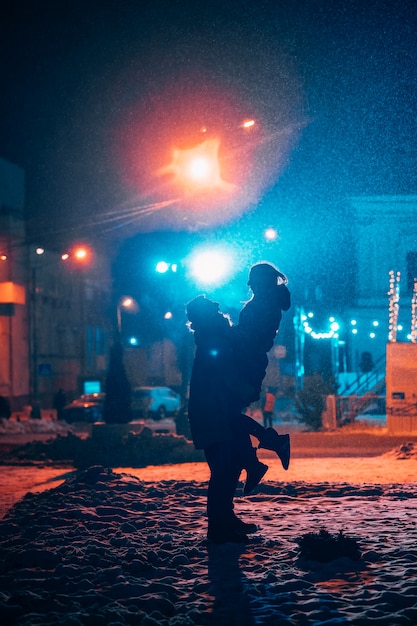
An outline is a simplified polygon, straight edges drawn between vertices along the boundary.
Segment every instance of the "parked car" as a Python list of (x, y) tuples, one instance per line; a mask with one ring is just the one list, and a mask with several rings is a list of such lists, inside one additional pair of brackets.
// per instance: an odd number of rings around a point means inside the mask
[(155, 434), (177, 434), (176, 423), (175, 419), (172, 417), (167, 417), (165, 418), (156, 420), (151, 418), (132, 420), (130, 423), (132, 430), (131, 432), (141, 432), (143, 428), (148, 428)]
[(62, 418), (68, 423), (82, 422), (93, 423), (99, 421), (103, 421), (103, 408), (105, 397), (105, 393), (95, 393), (93, 394), (84, 394), (65, 406), (62, 411)]
[[(175, 432), (175, 422), (171, 418), (177, 415), (181, 407), (181, 396), (169, 387), (148, 387), (136, 387), (132, 392), (132, 422), (139, 419), (145, 420), (147, 425), (156, 432)], [(103, 409), (105, 398), (105, 393), (96, 393), (92, 394), (83, 394), (64, 407), (62, 414), (64, 420), (69, 423), (81, 422), (92, 423), (103, 420)], [(161, 422), (158, 425), (152, 422)]]
[(170, 388), (161, 386), (161, 387), (142, 386), (133, 389), (132, 394), (132, 413), (135, 418), (150, 418), (156, 420), (160, 420), (170, 416), (176, 416), (181, 408), (181, 399), (180, 395)]

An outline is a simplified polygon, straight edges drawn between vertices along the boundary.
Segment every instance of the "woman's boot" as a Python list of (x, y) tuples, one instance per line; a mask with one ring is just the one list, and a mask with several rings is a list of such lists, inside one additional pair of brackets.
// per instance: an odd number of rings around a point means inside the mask
[(274, 451), (280, 459), (284, 470), (288, 470), (290, 459), (290, 439), (289, 434), (280, 435), (272, 428), (267, 428), (260, 439), (259, 448), (262, 448)]
[(269, 467), (258, 460), (246, 468), (246, 482), (244, 488), (244, 495), (249, 495), (257, 486), (260, 482), (267, 471)]

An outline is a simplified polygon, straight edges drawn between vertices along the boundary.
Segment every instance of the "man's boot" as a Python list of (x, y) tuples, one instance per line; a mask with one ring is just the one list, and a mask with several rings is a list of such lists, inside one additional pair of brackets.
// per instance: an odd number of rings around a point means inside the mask
[(235, 515), (234, 516), (232, 524), (239, 533), (248, 534), (252, 534), (258, 532), (259, 528), (256, 523), (249, 523), (245, 522), (241, 519)]
[(243, 529), (237, 527), (234, 519), (217, 519), (215, 520), (209, 520), (208, 526), (207, 539), (210, 543), (218, 544), (231, 543), (245, 543), (248, 539), (247, 535)]

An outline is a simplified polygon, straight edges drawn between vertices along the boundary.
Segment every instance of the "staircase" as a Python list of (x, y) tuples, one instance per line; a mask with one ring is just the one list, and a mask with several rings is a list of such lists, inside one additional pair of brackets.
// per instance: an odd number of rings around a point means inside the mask
[(386, 414), (386, 404), (385, 391), (386, 387), (385, 372), (385, 355), (382, 355), (377, 361), (374, 368), (371, 372), (361, 374), (341, 391), (343, 395), (338, 395), (336, 399), (336, 413), (338, 426), (350, 423), (354, 421), (357, 415), (364, 413), (368, 409), (372, 408), (375, 415), (376, 414), (382, 415)]
[(381, 355), (381, 357), (377, 360), (373, 370), (371, 372), (359, 374), (350, 384), (339, 390), (339, 394), (343, 396), (355, 395), (356, 396), (361, 396), (366, 394), (372, 392), (378, 395), (382, 395), (385, 394), (385, 373), (386, 369), (385, 360), (385, 355)]

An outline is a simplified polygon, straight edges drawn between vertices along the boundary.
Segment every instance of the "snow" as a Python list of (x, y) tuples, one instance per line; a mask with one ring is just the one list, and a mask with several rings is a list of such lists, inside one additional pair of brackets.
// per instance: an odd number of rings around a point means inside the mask
[[(270, 466), (266, 478), (252, 496), (244, 496), (241, 482), (235, 498), (235, 512), (246, 521), (256, 523), (260, 530), (245, 544), (212, 545), (207, 543), (205, 510), (208, 472), (204, 462), (134, 468), (109, 468), (98, 465), (81, 471), (71, 467), (32, 466), (3, 466), (0, 479), (0, 511), (4, 516), (0, 523), (0, 612), (4, 624), (85, 625), (136, 624), (145, 626), (262, 625), (384, 624), (388, 626), (417, 623), (417, 525), (415, 519), (417, 491), (417, 443), (406, 441), (378, 456), (358, 456), (354, 448), (342, 457), (293, 458), (288, 472), (284, 472), (278, 460), (267, 454), (261, 458)], [(297, 539), (322, 528), (335, 535), (341, 531), (356, 540), (360, 548), (361, 559), (338, 558), (326, 563), (302, 560)]]

